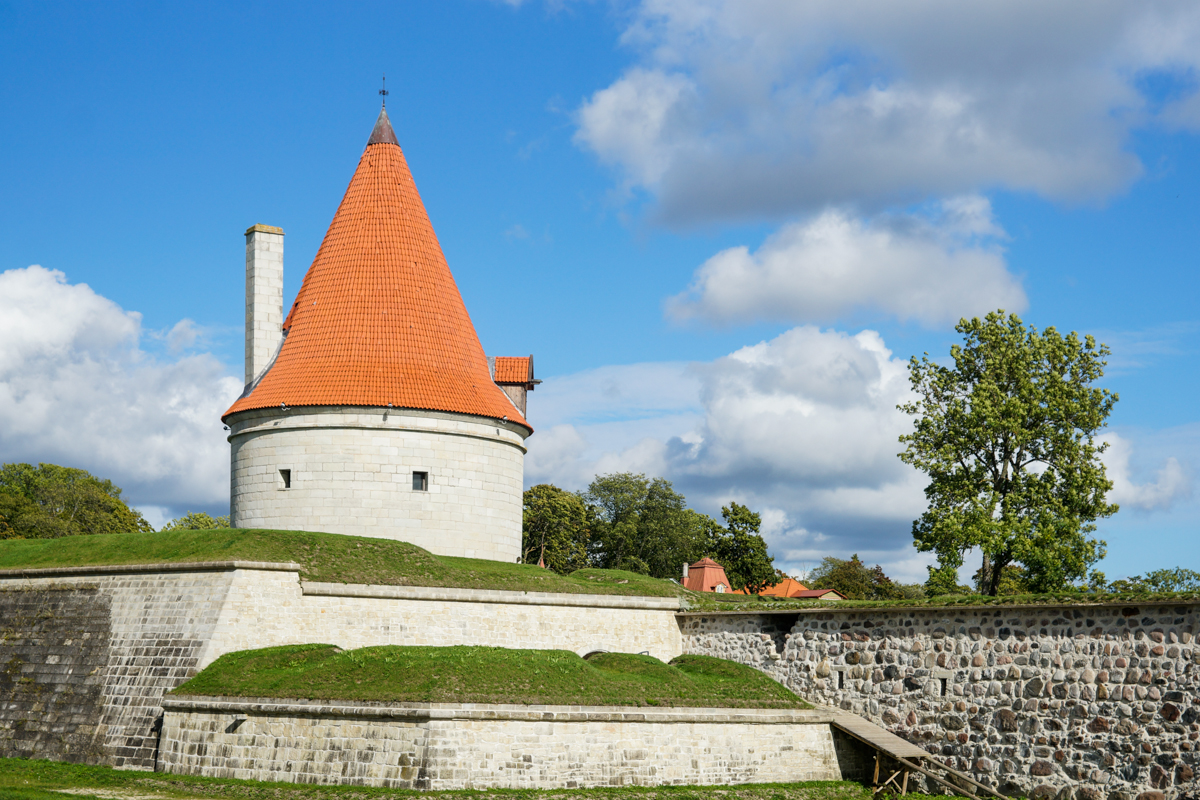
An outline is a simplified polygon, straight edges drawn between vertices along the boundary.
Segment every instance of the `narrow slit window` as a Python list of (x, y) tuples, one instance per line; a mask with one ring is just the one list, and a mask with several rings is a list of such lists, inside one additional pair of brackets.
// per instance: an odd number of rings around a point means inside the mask
[(290, 489), (291, 485), (291, 469), (280, 469), (279, 471), (282, 481), (282, 488), (286, 489)]
[(945, 678), (941, 678), (940, 681), (941, 696), (947, 696), (947, 688), (948, 680)]
[(845, 673), (842, 671), (838, 671), (838, 690), (844, 689), (844, 681)]
[(412, 487), (414, 491), (428, 491), (428, 472), (422, 472), (414, 471), (412, 474)]

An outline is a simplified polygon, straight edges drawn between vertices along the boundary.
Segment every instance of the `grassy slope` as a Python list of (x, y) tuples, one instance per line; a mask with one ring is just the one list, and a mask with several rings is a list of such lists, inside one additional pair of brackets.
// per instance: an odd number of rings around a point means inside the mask
[(1176, 602), (1193, 603), (1200, 600), (1200, 592), (1166, 592), (1108, 593), (1060, 592), (1043, 594), (1032, 594), (991, 597), (983, 595), (947, 595), (911, 600), (867, 601), (804, 601), (741, 595), (706, 593), (702, 595), (695, 593), (688, 593), (687, 611), (758, 613), (764, 611), (796, 610), (818, 608), (841, 609), (902, 608), (1041, 605), (1055, 606), (1086, 605), (1101, 603), (1165, 603)]
[(0, 569), (239, 560), (300, 563), (302, 580), (389, 585), (407, 585), (502, 590), (674, 597), (683, 591), (673, 582), (617, 570), (581, 570), (567, 577), (535, 566), (476, 559), (441, 557), (406, 542), (311, 532), (244, 529), (213, 530), (67, 537), (54, 540), (0, 540)]
[(596, 655), (586, 660), (567, 650), (524, 650), (471, 646), (437, 647), (382, 646), (343, 651), (331, 645), (294, 645), (226, 654), (174, 691), (179, 694), (400, 702), (435, 702), (759, 708), (812, 708), (806, 702), (764, 674), (741, 664), (705, 656), (679, 656), (669, 665), (649, 656), (613, 653)]
[[(355, 786), (331, 786), (205, 778), (116, 770), (106, 767), (76, 765), (46, 761), (0, 758), (0, 800), (79, 800), (94, 791), (104, 797), (228, 798), (232, 800), (384, 800), (392, 798), (448, 800), (474, 800), (493, 796), (519, 800), (663, 800), (873, 800), (870, 788), (850, 782), (815, 782), (702, 787), (680, 786), (539, 790), (518, 790), (502, 789), (425, 792)], [(912, 800), (926, 800), (927, 796), (910, 793)], [(69, 790), (71, 794), (60, 793), (54, 790)]]

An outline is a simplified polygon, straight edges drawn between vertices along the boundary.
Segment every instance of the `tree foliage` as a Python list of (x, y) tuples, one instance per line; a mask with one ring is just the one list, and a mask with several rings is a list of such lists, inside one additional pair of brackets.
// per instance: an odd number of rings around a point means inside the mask
[(154, 531), (139, 512), (127, 506), (120, 498), (122, 491), (109, 480), (98, 478), (83, 470), (48, 464), (11, 463), (0, 466), (0, 536), (7, 538), (54, 538), (73, 535), (104, 534)]
[(1090, 589), (1111, 592), (1188, 592), (1200, 590), (1200, 572), (1184, 568), (1156, 569), (1143, 575), (1135, 575), (1128, 578), (1114, 580), (1110, 583), (1105, 582), (1103, 573), (1093, 573)]
[(721, 527), (710, 519), (687, 508), (685, 498), (674, 489), (670, 481), (660, 478), (647, 479), (643, 474), (615, 473), (596, 477), (580, 497), (593, 509), (595, 519), (590, 551), (593, 565), (602, 568), (625, 569), (662, 578), (679, 577), (683, 562), (691, 563), (707, 554), (712, 526)]
[(214, 517), (204, 512), (187, 512), (184, 516), (174, 519), (167, 523), (161, 528), (162, 532), (181, 530), (205, 530), (230, 528), (230, 517), (226, 515)]
[(931, 571), (931, 582), (960, 567), (966, 551), (979, 547), (984, 557), (983, 593), (996, 596), (1009, 565), (1021, 565), (1025, 586), (1032, 591), (1054, 591), (1087, 574), (1088, 568), (1103, 556), (1105, 543), (1089, 537), (1096, 519), (1112, 515), (1118, 508), (1105, 500), (1112, 485), (1099, 458), (1106, 445), (1096, 443), (1096, 433), (1104, 426), (1118, 396), (1092, 384), (1102, 376), (1109, 348), (1074, 333), (1062, 337), (1053, 327), (1041, 331), (1002, 311), (960, 322), (956, 330), (964, 336), (964, 344), (952, 346), (953, 368), (923, 358), (910, 361), (910, 378), (917, 400), (899, 407), (916, 418), (913, 432), (900, 437), (906, 448), (900, 458), (928, 474), (928, 509), (912, 526), (917, 549), (938, 553), (939, 566)]
[(535, 564), (542, 560), (548, 568), (561, 574), (567, 574), (589, 565), (588, 548), (591, 536), (590, 511), (578, 495), (548, 484), (541, 484), (524, 491), (522, 562)]
[(548, 567), (564, 574), (584, 566), (633, 571), (659, 578), (678, 578), (683, 566), (709, 555), (724, 566), (733, 588), (758, 591), (776, 581), (777, 576), (765, 542), (759, 533), (761, 516), (734, 502), (721, 510), (727, 525), (686, 507), (686, 498), (675, 490), (669, 480), (631, 473), (616, 473), (597, 476), (583, 493), (576, 495), (545, 483), (524, 492), (523, 561), (534, 564), (542, 557)]
[(849, 560), (828, 556), (806, 577), (805, 584), (814, 589), (832, 589), (853, 600), (894, 600), (903, 599), (912, 594), (890, 579), (879, 564), (869, 568), (855, 553)]
[(732, 588), (757, 593), (774, 584), (779, 580), (765, 541), (759, 533), (762, 516), (733, 501), (730, 506), (721, 508), (726, 525), (723, 530), (718, 525), (710, 531), (710, 547), (713, 552), (713, 558), (724, 567)]

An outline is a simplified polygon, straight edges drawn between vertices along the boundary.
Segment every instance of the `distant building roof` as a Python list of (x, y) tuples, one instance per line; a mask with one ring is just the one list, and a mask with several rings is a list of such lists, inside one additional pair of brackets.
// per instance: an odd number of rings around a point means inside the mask
[(732, 591), (724, 569), (721, 565), (710, 558), (706, 557), (688, 566), (688, 576), (683, 582), (684, 587), (694, 591), (723, 593)]
[(511, 421), (529, 427), (502, 389), (493, 382), (485, 355), (385, 111), (381, 112), (351, 182), (282, 327), (287, 335), (276, 358), (261, 380), (225, 413), (280, 407), (347, 405), (406, 408), (463, 413)]
[(845, 596), (833, 589), (805, 589), (797, 594), (791, 596), (804, 599), (815, 599), (846, 600)]
[[(790, 577), (785, 577), (782, 581), (753, 594), (781, 597), (797, 597), (799, 592), (808, 590), (806, 586)], [(742, 588), (736, 592), (744, 595), (751, 593)]]

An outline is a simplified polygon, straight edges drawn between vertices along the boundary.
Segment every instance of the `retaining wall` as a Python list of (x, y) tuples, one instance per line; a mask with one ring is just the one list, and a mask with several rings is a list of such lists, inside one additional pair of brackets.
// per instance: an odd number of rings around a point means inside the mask
[(703, 785), (841, 779), (828, 713), (809, 711), (426, 704), (324, 704), (294, 701), (172, 697), (166, 700), (160, 767), (163, 771), (180, 774), (322, 784), (355, 784), (417, 789), (554, 788), (679, 784)]
[(162, 696), (226, 652), (279, 645), (321, 642), (349, 648), (377, 645), (475, 645), (570, 649), (582, 655), (594, 650), (649, 653), (666, 661), (682, 652), (675, 599), (301, 583), (297, 564), (224, 563), (0, 571), (0, 755), (41, 757), (153, 770), (157, 754)]
[(806, 610), (800, 613), (727, 614), (681, 614), (684, 651), (728, 658), (759, 668), (810, 701), (854, 712), (921, 746), (950, 765), (1003, 792), (1045, 797), (1122, 800), (1148, 792), (1195, 792), (1200, 764), (1200, 650), (1196, 643), (1197, 605), (1152, 604), (1136, 605), (967, 607), (935, 609)]

